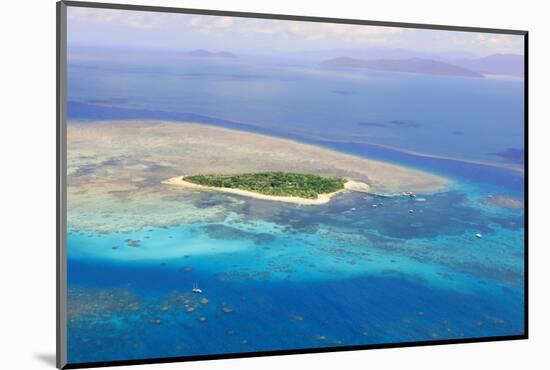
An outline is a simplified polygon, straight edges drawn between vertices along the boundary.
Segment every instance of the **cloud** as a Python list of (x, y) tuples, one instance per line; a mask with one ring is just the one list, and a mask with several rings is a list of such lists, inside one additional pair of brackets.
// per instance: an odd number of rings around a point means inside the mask
[(507, 47), (512, 44), (516, 43), (522, 39), (522, 38), (516, 35), (491, 34), (478, 34), (477, 38), (480, 43), (492, 45), (490, 46), (495, 47)]
[(458, 49), (471, 49), (489, 52), (490, 53), (511, 53), (523, 54), (523, 37), (519, 35), (497, 34), (481, 33), (459, 32), (454, 32), (452, 36), (448, 38), (449, 46)]
[(157, 13), (137, 11), (128, 11), (112, 9), (101, 9), (77, 7), (69, 7), (67, 13), (69, 24), (73, 23), (90, 24), (113, 24), (130, 28), (143, 29), (153, 29), (162, 28), (178, 20), (178, 14), (168, 13)]
[[(175, 39), (173, 35), (187, 35), (189, 40), (196, 34), (195, 42), (206, 43), (210, 40), (219, 44), (226, 43), (225, 38), (230, 37), (233, 45), (241, 47), (262, 47), (269, 46), (275, 49), (342, 47), (367, 47), (376, 45), (424, 51), (465, 51), (481, 55), (493, 53), (523, 53), (523, 37), (514, 35), (490, 34), (391, 27), (296, 21), (232, 17), (106, 9), (68, 7), (69, 25), (76, 40), (80, 37), (89, 41), (94, 38), (101, 43), (108, 35), (108, 42), (121, 44), (132, 43), (156, 37), (157, 43), (165, 45), (172, 42), (174, 46), (185, 46), (183, 41)], [(152, 36), (151, 30), (155, 30), (156, 36)]]
[(215, 27), (222, 28), (227, 28), (232, 26), (234, 22), (234, 19), (229, 17), (218, 17), (218, 18), (213, 20), (213, 22), (212, 22)]
[(97, 23), (102, 24), (111, 24), (129, 28), (142, 29), (158, 29), (162, 28), (173, 29), (192, 27), (206, 34), (210, 34), (218, 32), (223, 33), (230, 31), (234, 33), (243, 34), (257, 33), (262, 34), (282, 34), (302, 37), (308, 40), (318, 40), (336, 38), (348, 41), (359, 41), (387, 34), (401, 33), (403, 29), (392, 27), (367, 26), (310, 22), (304, 22), (215, 16), (163, 13), (106, 9), (74, 8), (70, 7), (68, 13), (69, 21), (74, 23), (89, 24)]

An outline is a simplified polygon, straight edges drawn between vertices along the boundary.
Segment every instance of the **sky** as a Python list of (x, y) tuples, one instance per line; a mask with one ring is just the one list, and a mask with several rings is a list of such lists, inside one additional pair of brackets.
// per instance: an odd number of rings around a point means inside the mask
[(68, 16), (68, 45), (106, 46), (135, 48), (176, 49), (189, 50), (198, 48), (231, 51), (251, 51), (268, 50), (278, 52), (293, 52), (323, 50), (338, 48), (359, 49), (373, 47), (399, 48), (425, 52), (445, 53), (450, 52), (463, 52), (481, 56), (499, 53), (523, 54), (523, 36), (511, 35), (388, 27), (311, 22), (183, 14), (74, 7), (69, 7), (67, 12)]

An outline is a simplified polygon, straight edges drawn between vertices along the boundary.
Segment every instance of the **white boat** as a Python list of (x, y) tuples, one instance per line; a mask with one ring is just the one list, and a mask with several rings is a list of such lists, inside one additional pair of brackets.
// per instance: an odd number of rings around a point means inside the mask
[(196, 283), (193, 285), (192, 292), (198, 294), (202, 294), (202, 289), (200, 289)]
[(482, 235), (478, 233), (474, 235), (477, 237), (475, 238), (481, 239), (482, 237)]

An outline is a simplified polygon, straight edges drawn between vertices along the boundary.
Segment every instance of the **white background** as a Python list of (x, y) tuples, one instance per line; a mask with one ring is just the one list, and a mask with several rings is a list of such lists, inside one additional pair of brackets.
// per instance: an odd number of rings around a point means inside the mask
[[(33, 370), (53, 367), (55, 348), (55, 26), (55, 0), (11, 0), (2, 3), (1, 41), (0, 126), (0, 332), (0, 368)], [(468, 0), (391, 0), (379, 1), (343, 0), (332, 1), (278, 0), (265, 1), (243, 0), (171, 0), (127, 1), (127, 3), (315, 16), (501, 28), (526, 29), (530, 31), (530, 229), (530, 339), (526, 341), (441, 346), (217, 361), (195, 363), (140, 366), (134, 369), (266, 369), (297, 368), (340, 369), (391, 368), (426, 369), (491, 369), (548, 368), (550, 344), (549, 251), (549, 205), (548, 160), (550, 153), (548, 141), (550, 100), (546, 94), (548, 83), (550, 34), (544, 1)]]

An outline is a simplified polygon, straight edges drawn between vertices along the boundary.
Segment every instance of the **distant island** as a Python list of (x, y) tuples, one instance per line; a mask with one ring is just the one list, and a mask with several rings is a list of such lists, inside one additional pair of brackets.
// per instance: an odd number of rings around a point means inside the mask
[(437, 75), (448, 75), (468, 77), (484, 77), (480, 73), (448, 63), (429, 59), (416, 58), (402, 59), (372, 59), (368, 60), (345, 57), (339, 57), (324, 61), (320, 65), (332, 67), (361, 68), (385, 71), (404, 72)]
[(460, 66), (480, 73), (494, 75), (502, 75), (522, 77), (524, 76), (524, 56), (515, 54), (494, 54), (482, 58), (461, 60), (452, 61)]
[(370, 188), (367, 184), (355, 181), (309, 174), (278, 172), (263, 172), (234, 175), (198, 175), (178, 177), (163, 181), (164, 184), (198, 189), (219, 191), (261, 199), (287, 202), (301, 204), (323, 204), (329, 202), (331, 197), (345, 190), (368, 192)]
[(197, 49), (195, 50), (194, 50), (182, 53), (183, 57), (189, 57), (210, 58), (236, 58), (236, 55), (230, 52), (223, 51), (215, 52), (210, 51), (202, 49)]

